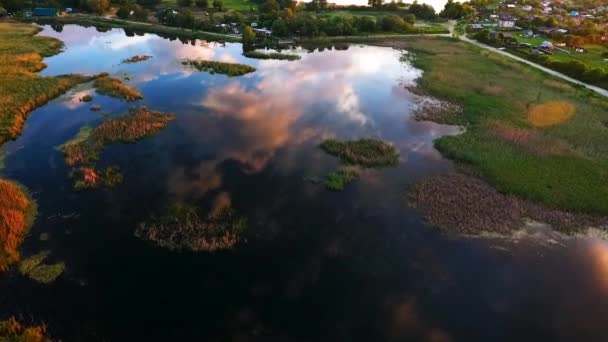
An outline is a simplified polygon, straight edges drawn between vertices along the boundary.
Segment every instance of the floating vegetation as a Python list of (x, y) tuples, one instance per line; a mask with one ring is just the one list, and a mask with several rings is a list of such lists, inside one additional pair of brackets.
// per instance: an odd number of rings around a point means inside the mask
[(125, 84), (119, 79), (105, 75), (98, 78), (94, 81), (93, 85), (96, 89), (98, 93), (109, 96), (123, 99), (129, 102), (135, 101), (141, 99), (143, 99), (143, 95), (136, 89), (132, 87)]
[(544, 127), (556, 125), (564, 122), (574, 115), (575, 110), (575, 106), (569, 102), (559, 101), (552, 101), (533, 106), (528, 112), (528, 121), (533, 125), (537, 127)]
[(492, 232), (502, 234), (508, 234), (523, 227), (526, 218), (546, 223), (563, 232), (572, 233), (588, 227), (598, 227), (608, 225), (608, 218), (589, 215), (548, 208), (530, 201), (518, 198), (516, 196), (500, 193), (487, 183), (475, 177), (457, 173), (432, 177), (418, 182), (411, 187), (410, 192), (411, 204), (423, 211), (430, 223), (441, 230), (467, 234), (479, 234), (483, 232)]
[(267, 60), (267, 59), (282, 60), (287, 60), (291, 61), (298, 60), (301, 58), (299, 55), (274, 52), (269, 53), (258, 51), (247, 51), (242, 54), (246, 57), (258, 59), (262, 59)]
[(13, 342), (37, 342), (50, 341), (49, 337), (46, 334), (46, 328), (43, 326), (26, 326), (22, 324), (13, 317), (0, 321), (0, 341)]
[(39, 236), (39, 240), (42, 241), (48, 241), (50, 238), (50, 234), (48, 233), (41, 233)]
[(121, 184), (123, 180), (123, 176), (120, 172), (120, 169), (116, 166), (111, 166), (101, 170), (99, 170), (93, 167), (81, 167), (73, 172), (73, 176), (76, 180), (74, 185), (76, 190), (83, 190), (101, 187), (111, 188)]
[(161, 217), (151, 217), (148, 221), (141, 223), (135, 231), (135, 236), (144, 240), (150, 241), (161, 247), (178, 251), (184, 250), (213, 252), (219, 250), (225, 250), (233, 248), (241, 238), (247, 227), (246, 219), (240, 216), (232, 208), (226, 208), (215, 214), (210, 214), (205, 217), (200, 217), (195, 206), (178, 203), (168, 207)]
[(92, 105), (90, 109), (92, 111), (99, 111), (101, 110), (101, 106), (97, 104), (93, 105)]
[(20, 255), (18, 249), (23, 241), (28, 229), (32, 224), (34, 220), (36, 212), (36, 205), (18, 185), (6, 180), (0, 179), (0, 271), (6, 271), (10, 265), (19, 261)]
[(332, 172), (325, 177), (324, 183), (327, 189), (334, 191), (342, 191), (349, 184), (356, 179), (359, 175), (357, 171), (353, 169), (341, 169), (336, 172)]
[(87, 94), (88, 95), (84, 95), (81, 99), (80, 97), (80, 102), (89, 102), (93, 100), (93, 97), (91, 95)]
[(182, 61), (182, 64), (185, 65), (190, 66), (202, 72), (208, 72), (212, 74), (216, 73), (220, 74), (224, 74), (228, 76), (239, 76), (256, 71), (255, 68), (248, 65), (233, 63), (229, 63), (213, 61), (199, 60), (193, 60), (187, 59)]
[(161, 112), (149, 110), (143, 106), (132, 110), (125, 116), (106, 119), (95, 128), (84, 126), (74, 138), (58, 147), (63, 153), (66, 164), (73, 167), (72, 176), (76, 179), (75, 188), (81, 190), (99, 187), (114, 187), (124, 180), (118, 168), (114, 166), (101, 170), (97, 169), (94, 164), (99, 158), (104, 146), (115, 143), (132, 143), (160, 132), (169, 122), (175, 118), (175, 114), (166, 114)]
[(49, 250), (46, 250), (29, 257), (20, 262), (19, 267), (19, 272), (23, 275), (28, 277), (40, 283), (47, 284), (54, 282), (63, 272), (65, 268), (65, 263), (62, 262), (53, 264), (43, 264), (50, 254)]
[(123, 64), (131, 64), (140, 62), (145, 61), (153, 57), (149, 55), (135, 55), (131, 57), (123, 60), (122, 61)]
[(347, 141), (343, 142), (333, 139), (327, 139), (321, 143), (319, 147), (327, 153), (337, 157), (344, 163), (352, 165), (356, 165), (369, 168), (376, 167), (394, 166), (398, 164), (399, 154), (393, 145), (374, 139), (361, 139), (353, 141)]

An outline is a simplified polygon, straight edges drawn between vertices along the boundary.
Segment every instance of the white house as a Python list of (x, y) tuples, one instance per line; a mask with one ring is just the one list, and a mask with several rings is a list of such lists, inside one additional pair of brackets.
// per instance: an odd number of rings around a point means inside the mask
[(515, 18), (511, 16), (507, 15), (501, 15), (499, 18), (498, 23), (498, 27), (503, 29), (508, 28), (513, 28), (515, 25)]

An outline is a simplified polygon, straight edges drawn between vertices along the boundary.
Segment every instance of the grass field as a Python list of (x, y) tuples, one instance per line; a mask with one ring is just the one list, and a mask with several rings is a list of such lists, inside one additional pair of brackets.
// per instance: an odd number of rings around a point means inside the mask
[[(473, 167), (479, 175), (502, 192), (513, 194), (556, 208), (568, 209), (580, 212), (608, 214), (608, 119), (608, 100), (496, 54), (481, 50), (471, 45), (445, 38), (411, 37), (400, 40), (388, 41), (379, 44), (407, 48), (415, 52), (414, 63), (425, 71), (418, 81), (420, 89), (434, 96), (459, 104), (463, 109), (462, 114), (453, 116), (449, 123), (466, 125), (466, 133), (458, 136), (443, 137), (436, 141), (436, 146), (445, 156)], [(538, 115), (545, 115), (548, 125), (534, 125)]]
[[(252, 8), (257, 9), (257, 5), (255, 2), (246, 0), (223, 0), (224, 11), (232, 10), (241, 11), (248, 11)], [(175, 0), (163, 0), (162, 3), (167, 4), (175, 4), (178, 2)], [(213, 2), (209, 0), (209, 5), (211, 6)]]

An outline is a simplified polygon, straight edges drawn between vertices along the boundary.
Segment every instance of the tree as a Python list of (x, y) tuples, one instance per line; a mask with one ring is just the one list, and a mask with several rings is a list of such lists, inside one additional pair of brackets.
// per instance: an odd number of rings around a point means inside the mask
[(400, 31), (405, 27), (405, 23), (403, 19), (400, 17), (396, 15), (387, 15), (389, 16), (384, 16), (382, 19), (382, 26), (383, 30), (395, 32)]
[(409, 24), (414, 25), (416, 21), (416, 16), (413, 14), (410, 13), (405, 15), (404, 14), (403, 19), (404, 21)]
[(415, 0), (411, 6), (410, 4), (409, 10), (408, 8), (409, 13), (413, 14), (419, 19), (426, 20), (430, 20), (435, 19), (437, 15), (433, 7), (429, 5), (425, 4), (420, 4), (416, 1)]
[(192, 0), (177, 0), (177, 4), (182, 7), (188, 7), (192, 5)]
[(110, 0), (88, 0), (88, 9), (100, 15), (104, 14), (106, 12), (111, 9), (111, 4)]
[(224, 21), (227, 22), (241, 23), (244, 19), (244, 15), (241, 13), (237, 11), (230, 11), (225, 14), (224, 15)]
[(469, 23), (464, 20), (460, 20), (455, 26), (452, 32), (452, 36), (456, 38), (457, 38), (465, 34), (466, 33), (466, 29)]
[(319, 0), (319, 9), (322, 11), (326, 10), (328, 6), (328, 4), (327, 0)]
[(133, 12), (134, 11), (133, 15), (136, 20), (144, 22), (148, 20), (149, 13), (148, 10), (145, 9), (140, 6), (136, 5), (135, 4)]
[(138, 4), (145, 7), (153, 7), (160, 4), (161, 2), (161, 0), (136, 0), (137, 4)]
[(221, 0), (214, 0), (213, 3), (213, 8), (218, 11), (221, 11), (223, 8), (223, 1)]
[(4, 7), (0, 6), (0, 17), (2, 17), (6, 15), (7, 15), (8, 12), (7, 11)]
[(246, 52), (247, 51), (252, 49), (255, 43), (256, 38), (256, 34), (250, 26), (245, 26), (242, 33), (242, 40), (243, 48)]
[(13, 12), (21, 10), (25, 5), (25, 4), (24, 0), (1, 0), (0, 2), (0, 6), (4, 7), (7, 11)]
[(121, 5), (118, 9), (116, 13), (116, 16), (121, 19), (128, 19), (130, 16), (130, 12), (132, 11), (132, 7), (134, 6), (127, 4), (123, 5)]
[(440, 14), (441, 17), (454, 20), (460, 19), (467, 18), (471, 17), (474, 13), (475, 10), (468, 4), (464, 4), (457, 2), (452, 1), (454, 0), (448, 0)]
[(207, 8), (209, 7), (209, 3), (208, 0), (196, 0), (195, 3), (197, 7), (202, 8)]
[(194, 25), (194, 18), (191, 11), (187, 9), (182, 9), (184, 10), (180, 10), (176, 18), (177, 20), (177, 24), (179, 27), (186, 28), (192, 28)]
[(368, 5), (371, 7), (378, 8), (382, 6), (383, 2), (383, 0), (368, 0)]
[(273, 23), (271, 27), (271, 28), (273, 35), (280, 37), (286, 36), (288, 33), (288, 28), (286, 23), (280, 18), (277, 18)]
[(273, 13), (279, 11), (281, 8), (278, 2), (274, 0), (266, 0), (265, 2), (260, 5), (259, 6), (259, 11), (262, 13)]

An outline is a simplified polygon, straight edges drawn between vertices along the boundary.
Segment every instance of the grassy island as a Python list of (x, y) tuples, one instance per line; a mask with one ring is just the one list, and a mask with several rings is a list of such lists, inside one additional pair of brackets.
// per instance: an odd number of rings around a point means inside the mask
[(213, 61), (199, 60), (192, 60), (188, 59), (181, 62), (183, 63), (181, 64), (192, 67), (197, 70), (203, 72), (208, 72), (212, 74), (216, 73), (220, 74), (224, 74), (231, 77), (235, 76), (239, 76), (244, 75), (256, 71), (255, 68), (248, 65), (233, 63), (229, 63)]
[(98, 78), (94, 81), (93, 85), (98, 93), (109, 96), (122, 99), (129, 102), (135, 101), (143, 98), (142, 94), (136, 89), (123, 83), (120, 79), (108, 76), (105, 74)]
[(149, 55), (135, 55), (131, 57), (123, 60), (122, 63), (125, 64), (131, 64), (140, 62), (145, 61), (153, 57)]
[(395, 147), (387, 143), (374, 139), (361, 139), (353, 141), (347, 141), (343, 142), (333, 139), (327, 139), (321, 143), (319, 147), (328, 154), (338, 157), (344, 164), (356, 165), (369, 168), (376, 167), (395, 166), (398, 162), (399, 158), (399, 154)]
[(123, 179), (118, 167), (110, 167), (100, 170), (95, 167), (95, 163), (106, 145), (117, 143), (132, 143), (158, 133), (174, 119), (176, 115), (149, 110), (143, 106), (132, 110), (128, 115), (112, 118), (105, 120), (95, 128), (85, 127), (72, 139), (59, 147), (63, 153), (66, 164), (74, 168), (72, 173), (76, 180), (75, 187), (79, 189), (84, 189), (100, 187), (111, 187), (121, 183)]
[(161, 247), (178, 251), (186, 250), (211, 252), (221, 250), (232, 249), (239, 241), (247, 226), (247, 221), (230, 208), (224, 209), (217, 213), (208, 215), (204, 217), (199, 216), (197, 208), (189, 204), (178, 203), (168, 207), (160, 217), (153, 217), (139, 225), (135, 232), (136, 237), (150, 241)]
[(278, 60), (287, 60), (291, 61), (298, 60), (301, 58), (299, 55), (292, 54), (288, 54), (276, 52), (272, 52), (268, 53), (260, 51), (247, 51), (242, 54), (246, 57), (250, 58), (267, 60), (271, 59)]
[(23, 324), (13, 317), (0, 321), (0, 340), (10, 342), (14, 341), (18, 342), (22, 341), (27, 342), (36, 342), (51, 341), (47, 335), (45, 325), (35, 326), (28, 326)]

